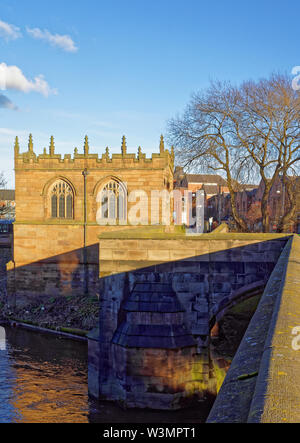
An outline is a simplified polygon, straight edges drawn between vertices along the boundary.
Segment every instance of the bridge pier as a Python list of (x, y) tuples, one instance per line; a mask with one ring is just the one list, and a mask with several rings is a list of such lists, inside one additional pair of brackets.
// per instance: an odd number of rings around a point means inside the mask
[[(179, 238), (170, 234), (156, 238), (154, 231), (150, 238), (138, 231), (126, 233), (126, 238), (118, 237), (118, 233), (102, 235), (100, 239), (100, 305), (99, 330), (89, 337), (89, 393), (98, 398), (120, 402), (129, 407), (148, 407), (158, 409), (175, 409), (186, 406), (210, 393), (215, 393), (214, 380), (210, 379), (208, 348), (211, 321), (244, 294), (241, 287), (255, 287), (255, 282), (264, 283), (271, 273), (286, 242), (286, 237), (270, 235), (243, 234), (238, 236), (227, 234), (205, 235)], [(145, 311), (145, 305), (150, 306), (152, 310)], [(162, 290), (154, 290), (159, 284)], [(170, 300), (165, 305), (163, 300)]]

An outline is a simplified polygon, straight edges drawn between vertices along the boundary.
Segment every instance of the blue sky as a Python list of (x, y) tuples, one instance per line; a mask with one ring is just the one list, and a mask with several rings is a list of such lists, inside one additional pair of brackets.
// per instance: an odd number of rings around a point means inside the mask
[(54, 135), (57, 153), (72, 153), (75, 146), (82, 150), (84, 135), (88, 134), (92, 152), (102, 153), (107, 145), (114, 152), (120, 152), (122, 134), (126, 135), (129, 152), (136, 152), (139, 145), (149, 154), (158, 150), (160, 134), (165, 132), (167, 120), (183, 110), (193, 91), (207, 87), (211, 79), (230, 80), (237, 82), (251, 78), (256, 79), (268, 75), (273, 71), (291, 71), (294, 66), (300, 65), (299, 2), (292, 0), (286, 2), (263, 0), (246, 1), (156, 0), (71, 0), (25, 0), (0, 0), (0, 78), (5, 75), (6, 82), (0, 93), (0, 170), (4, 171), (8, 181), (8, 187), (14, 187), (13, 168), (13, 145), (15, 136), (19, 135), (22, 152), (27, 149), (28, 133), (33, 134), (36, 153), (41, 153), (44, 146), (48, 148), (50, 135)]

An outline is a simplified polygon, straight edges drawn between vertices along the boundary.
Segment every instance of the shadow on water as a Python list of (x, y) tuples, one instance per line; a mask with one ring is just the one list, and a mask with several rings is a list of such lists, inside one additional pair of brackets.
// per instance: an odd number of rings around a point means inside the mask
[(212, 404), (213, 398), (195, 408), (179, 411), (170, 412), (146, 410), (124, 410), (117, 405), (109, 402), (99, 402), (88, 397), (87, 362), (87, 344), (83, 342), (72, 341), (45, 334), (41, 334), (34, 332), (16, 328), (5, 327), (6, 337), (6, 345), (5, 350), (0, 351), (0, 423), (11, 422), (42, 422), (51, 423), (60, 422), (79, 423), (88, 422), (101, 423), (186, 422), (204, 422)]
[[(6, 339), (6, 345), (0, 349), (0, 423), (11, 422), (40, 422), (53, 423), (57, 422), (82, 423), (181, 423), (204, 423), (215, 400), (213, 396), (191, 408), (177, 411), (164, 411), (123, 409), (111, 402), (99, 402), (88, 397), (87, 343), (69, 340), (46, 334), (42, 334), (17, 328), (5, 327)], [(230, 310), (220, 322), (216, 336), (212, 338), (211, 353), (211, 367), (212, 375), (216, 380), (216, 384), (219, 389), (224, 379), (233, 356), (236, 351), (257, 304), (257, 300), (243, 302)]]

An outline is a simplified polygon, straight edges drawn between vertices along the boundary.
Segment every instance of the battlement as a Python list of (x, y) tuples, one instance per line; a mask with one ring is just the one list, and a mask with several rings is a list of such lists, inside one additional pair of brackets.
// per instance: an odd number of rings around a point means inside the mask
[(54, 137), (51, 135), (49, 149), (44, 148), (43, 153), (38, 155), (34, 152), (32, 135), (30, 133), (29, 137), (28, 150), (20, 154), (20, 150), (18, 137), (16, 137), (14, 146), (15, 164), (15, 169), (66, 169), (64, 168), (72, 169), (93, 168), (97, 169), (116, 168), (163, 168), (169, 165), (173, 171), (174, 163), (174, 149), (172, 146), (171, 150), (165, 149), (163, 135), (160, 139), (159, 153), (153, 153), (151, 158), (147, 158), (139, 146), (137, 154), (127, 152), (126, 138), (123, 136), (120, 154), (114, 154), (110, 155), (108, 146), (100, 158), (98, 154), (91, 154), (89, 151), (89, 145), (88, 136), (85, 137), (84, 144), (83, 153), (79, 153), (77, 147), (75, 147), (73, 156), (70, 154), (60, 155), (55, 153)]

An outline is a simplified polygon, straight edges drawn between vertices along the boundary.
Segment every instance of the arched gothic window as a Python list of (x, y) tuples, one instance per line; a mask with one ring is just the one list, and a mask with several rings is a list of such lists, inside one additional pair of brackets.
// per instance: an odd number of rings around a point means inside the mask
[(116, 180), (112, 179), (107, 183), (105, 185), (100, 192), (100, 194), (97, 199), (98, 202), (100, 202), (100, 217), (103, 222), (107, 222), (111, 221), (114, 222), (121, 221), (125, 222), (126, 218), (126, 192), (125, 188), (123, 184)]
[(65, 181), (60, 179), (55, 182), (52, 186), (50, 191), (51, 207), (51, 218), (66, 218), (70, 219), (73, 218), (73, 212), (74, 198), (73, 191), (70, 185)]

